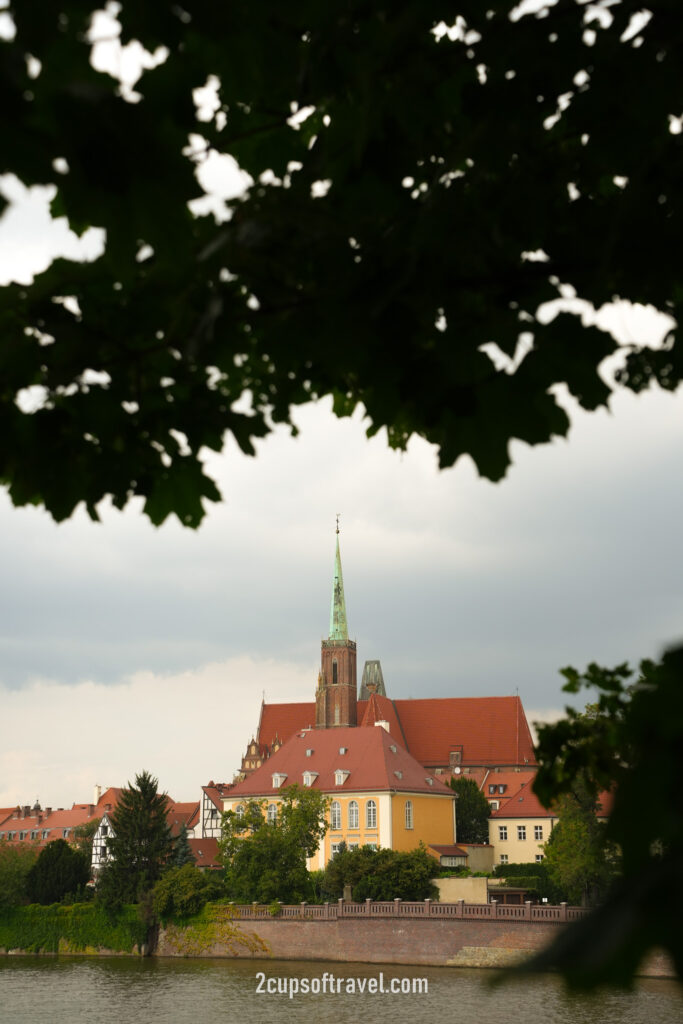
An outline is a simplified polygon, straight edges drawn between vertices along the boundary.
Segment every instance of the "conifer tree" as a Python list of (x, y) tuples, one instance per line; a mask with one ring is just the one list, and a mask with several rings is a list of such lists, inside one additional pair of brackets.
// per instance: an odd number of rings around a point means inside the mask
[(108, 841), (108, 849), (111, 859), (102, 871), (98, 880), (98, 893), (105, 902), (115, 904), (135, 902), (149, 892), (173, 856), (173, 842), (166, 814), (168, 796), (158, 792), (158, 780), (144, 771), (135, 777), (135, 784), (123, 790), (117, 806), (110, 819), (112, 834)]
[(173, 859), (173, 866), (177, 868), (183, 867), (186, 864), (195, 864), (195, 859), (189, 843), (186, 825), (183, 824), (175, 842), (175, 847)]

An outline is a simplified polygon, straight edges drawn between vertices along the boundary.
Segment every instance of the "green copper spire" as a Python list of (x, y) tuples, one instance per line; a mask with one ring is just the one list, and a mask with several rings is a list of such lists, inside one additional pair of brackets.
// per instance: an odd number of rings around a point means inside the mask
[(340, 553), (339, 544), (339, 526), (337, 517), (336, 540), (336, 547), (332, 597), (330, 615), (330, 624), (329, 641), (342, 642), (348, 641), (348, 633)]

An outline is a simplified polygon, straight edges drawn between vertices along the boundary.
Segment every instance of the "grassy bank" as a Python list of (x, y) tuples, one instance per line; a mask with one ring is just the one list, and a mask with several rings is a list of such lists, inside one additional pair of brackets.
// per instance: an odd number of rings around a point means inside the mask
[(77, 904), (69, 907), (56, 904), (50, 906), (34, 905), (17, 907), (0, 913), (0, 951), (19, 950), (30, 952), (58, 953), (97, 952), (104, 950), (122, 953), (132, 953), (146, 941), (147, 927), (139, 918), (137, 907), (128, 905), (113, 915), (93, 904)]

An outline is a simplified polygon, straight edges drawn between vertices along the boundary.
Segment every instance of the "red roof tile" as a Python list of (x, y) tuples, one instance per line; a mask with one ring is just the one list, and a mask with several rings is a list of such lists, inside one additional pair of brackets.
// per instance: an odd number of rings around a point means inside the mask
[[(518, 697), (460, 698), (431, 698), (407, 700), (394, 700), (375, 694), (367, 701), (359, 701), (357, 705), (357, 721), (362, 727), (381, 718), (390, 722), (390, 731), (420, 763), (426, 766), (443, 766), (448, 764), (451, 750), (461, 749), (461, 765), (536, 765), (532, 739), (521, 701)], [(262, 755), (270, 748), (276, 737), (283, 743), (296, 732), (315, 725), (315, 702), (288, 704), (263, 704), (258, 740)]]
[(535, 764), (532, 739), (520, 699), (516, 696), (481, 698), (437, 698), (393, 701), (405, 734), (408, 749), (424, 765), (448, 764), (451, 750), (462, 748), (461, 764), (487, 764), (496, 765)]
[(214, 838), (190, 838), (188, 841), (194, 857), (196, 866), (200, 868), (217, 868), (222, 867), (218, 859), (218, 840)]
[[(530, 782), (523, 785), (499, 810), (492, 812), (491, 818), (543, 817), (552, 818), (557, 818), (557, 812), (543, 807), (533, 790)], [(598, 801), (598, 816), (607, 817), (612, 810), (613, 795), (606, 791), (599, 794)]]
[[(296, 733), (258, 769), (243, 781), (235, 785), (229, 796), (244, 798), (275, 795), (279, 789), (272, 784), (272, 773), (286, 774), (285, 788), (294, 783), (302, 785), (304, 771), (318, 773), (312, 787), (331, 794), (338, 793), (379, 790), (428, 793), (453, 796), (452, 790), (438, 779), (434, 779), (381, 725), (365, 728), (341, 728), (310, 730)], [(335, 772), (338, 768), (348, 771), (349, 775), (343, 785), (336, 785)], [(340, 755), (340, 748), (346, 748), (346, 753)], [(305, 755), (307, 750), (311, 750), (310, 756)]]
[(434, 851), (440, 855), (466, 857), (468, 856), (467, 851), (460, 846), (456, 845), (442, 845), (428, 844), (428, 850)]

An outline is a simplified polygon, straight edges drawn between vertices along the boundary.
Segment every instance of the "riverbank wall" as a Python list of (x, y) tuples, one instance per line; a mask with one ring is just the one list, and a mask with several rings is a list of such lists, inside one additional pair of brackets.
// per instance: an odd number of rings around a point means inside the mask
[[(214, 908), (215, 917), (182, 927), (175, 925), (160, 929), (155, 955), (165, 957), (181, 956), (270, 958), (274, 959), (485, 968), (505, 968), (522, 962), (549, 944), (569, 921), (585, 913), (579, 908), (523, 905), (515, 906), (423, 903), (345, 904), (340, 905), (283, 907), (275, 917), (268, 907)], [(639, 972), (642, 976), (670, 978), (676, 975), (666, 954), (653, 954)], [(223, 928), (222, 937), (215, 929)]]

